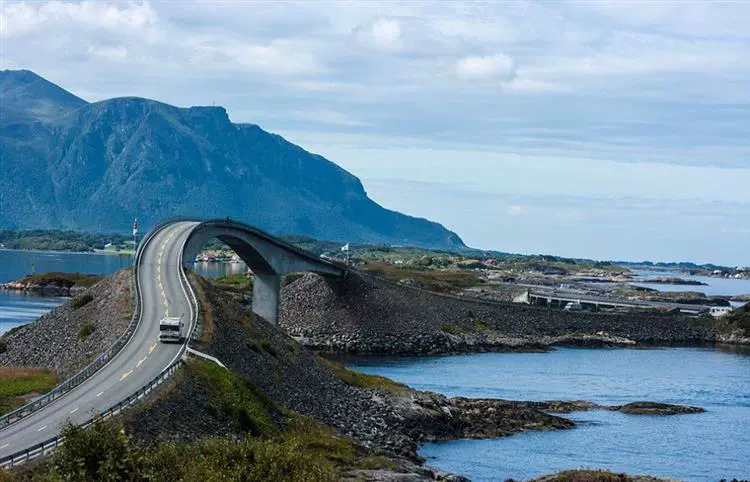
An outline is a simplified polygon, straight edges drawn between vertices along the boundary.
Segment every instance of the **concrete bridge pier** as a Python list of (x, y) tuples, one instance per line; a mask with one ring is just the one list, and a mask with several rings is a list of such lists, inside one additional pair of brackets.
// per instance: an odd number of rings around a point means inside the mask
[(255, 314), (273, 323), (277, 323), (279, 315), (279, 300), (281, 276), (275, 273), (267, 274), (255, 273), (253, 279), (253, 303), (252, 307)]

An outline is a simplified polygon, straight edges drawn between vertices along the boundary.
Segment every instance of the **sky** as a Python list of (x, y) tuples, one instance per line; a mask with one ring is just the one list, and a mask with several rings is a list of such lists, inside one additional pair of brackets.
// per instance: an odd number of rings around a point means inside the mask
[(659, 1), (415, 2), (329, 2), (47, 1), (41, 2), (0, 0), (0, 58), (3, 69), (28, 68), (91, 102), (131, 94), (179, 105), (224, 105), (233, 121), (257, 124), (327, 158), (360, 177), (371, 198), (388, 208), (437, 221), (458, 233), (472, 247), (522, 253), (539, 253), (600, 259), (715, 262), (730, 265), (750, 265), (750, 28), (750, 2)]

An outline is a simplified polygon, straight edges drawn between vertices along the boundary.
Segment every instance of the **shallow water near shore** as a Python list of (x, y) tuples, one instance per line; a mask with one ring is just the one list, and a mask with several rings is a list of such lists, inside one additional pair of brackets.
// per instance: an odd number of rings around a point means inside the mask
[(691, 481), (750, 478), (750, 349), (739, 347), (703, 348), (601, 349), (564, 348), (548, 353), (494, 353), (418, 358), (348, 358), (344, 361), (353, 369), (389, 377), (418, 389), (438, 392), (450, 396), (482, 397), (521, 400), (582, 399), (604, 404), (620, 404), (641, 400), (703, 406), (707, 413), (675, 416), (639, 416), (606, 411), (575, 412), (564, 416), (572, 419), (579, 425), (571, 430), (525, 433), (501, 439), (485, 440), (465, 440), (425, 444), (420, 452), (428, 464), (466, 476), (475, 481), (503, 480), (507, 478), (526, 479), (565, 469), (587, 467), (670, 477)]

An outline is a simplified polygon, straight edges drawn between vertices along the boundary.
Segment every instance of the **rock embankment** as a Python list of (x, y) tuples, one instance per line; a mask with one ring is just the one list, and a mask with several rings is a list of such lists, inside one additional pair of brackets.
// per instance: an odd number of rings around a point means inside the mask
[(132, 315), (132, 270), (123, 270), (97, 283), (86, 291), (31, 323), (6, 332), (0, 339), (4, 350), (0, 355), (0, 366), (48, 368), (54, 370), (62, 380), (73, 374), (113, 343), (130, 323)]
[(512, 303), (494, 303), (437, 294), (393, 283), (352, 271), (345, 280), (328, 279), (311, 273), (282, 288), (280, 324), (285, 330), (308, 346), (323, 352), (362, 354), (428, 354), (512, 350), (546, 350), (555, 345), (622, 346), (641, 344), (705, 343), (717, 341), (716, 329), (711, 323), (700, 323), (686, 317), (668, 314), (630, 314), (574, 313)]
[(66, 273), (53, 272), (47, 273), (28, 275), (20, 279), (0, 284), (0, 290), (28, 292), (40, 293), (45, 295), (64, 296), (75, 296), (84, 292), (90, 287), (103, 279), (103, 277), (98, 275), (89, 275), (77, 273)]

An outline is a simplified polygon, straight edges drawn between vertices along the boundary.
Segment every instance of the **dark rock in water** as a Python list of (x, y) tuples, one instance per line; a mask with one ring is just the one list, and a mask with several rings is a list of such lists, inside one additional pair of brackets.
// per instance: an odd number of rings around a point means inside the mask
[(620, 406), (615, 406), (609, 407), (609, 409), (628, 414), (649, 415), (671, 415), (682, 414), (701, 413), (706, 411), (700, 407), (687, 406), (653, 402), (646, 402), (640, 401), (630, 403)]

